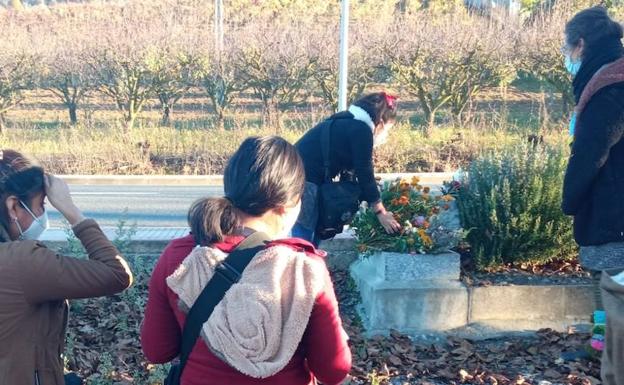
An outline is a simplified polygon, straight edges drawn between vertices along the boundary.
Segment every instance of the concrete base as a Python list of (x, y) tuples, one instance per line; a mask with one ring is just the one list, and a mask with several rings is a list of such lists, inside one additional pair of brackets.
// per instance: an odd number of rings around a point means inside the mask
[(448, 330), (466, 325), (468, 310), (468, 292), (465, 286), (458, 281), (433, 281), (429, 280), (387, 281), (375, 266), (367, 260), (362, 260), (353, 264), (351, 268), (351, 275), (354, 279), (360, 292), (362, 303), (360, 315), (368, 332), (372, 334), (385, 334), (393, 329), (406, 333), (438, 332)]
[(356, 248), (356, 243), (354, 235), (352, 231), (347, 229), (344, 233), (339, 234), (333, 239), (322, 241), (319, 248), (327, 252), (328, 254), (326, 261), (329, 268), (333, 270), (348, 270), (352, 263), (357, 260), (358, 256)]
[(406, 274), (399, 271), (388, 274), (383, 260), (361, 258), (351, 265), (350, 272), (359, 290), (361, 298), (360, 315), (369, 335), (388, 334), (392, 329), (415, 336), (439, 333), (461, 334), (468, 330), (478, 331), (483, 337), (498, 336), (504, 334), (530, 332), (545, 328), (562, 331), (588, 324), (594, 309), (593, 287), (589, 285), (496, 286), (468, 288), (458, 280), (429, 280), (407, 279), (397, 279)]
[(388, 252), (379, 252), (368, 256), (363, 256), (355, 263), (361, 266), (362, 271), (367, 271), (367, 274), (374, 274), (386, 282), (409, 282), (436, 281), (442, 286), (446, 286), (449, 281), (456, 282), (460, 280), (460, 255), (454, 252), (450, 252), (433, 255), (429, 254), (411, 254)]
[(592, 285), (546, 285), (544, 286), (500, 286), (478, 287), (470, 288), (470, 310), (469, 319), (471, 323), (489, 326), (501, 330), (517, 331), (528, 330), (536, 330), (544, 328), (550, 328), (563, 331), (573, 325), (590, 323), (591, 314), (595, 309)]

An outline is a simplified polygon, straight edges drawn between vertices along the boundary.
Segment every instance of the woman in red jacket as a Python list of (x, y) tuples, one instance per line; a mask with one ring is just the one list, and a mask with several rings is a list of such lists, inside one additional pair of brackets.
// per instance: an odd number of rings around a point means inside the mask
[(185, 385), (235, 384), (310, 385), (317, 379), (326, 385), (338, 385), (344, 380), (351, 368), (351, 355), (343, 329), (332, 284), (323, 259), (325, 254), (306, 241), (285, 238), (298, 217), (305, 180), (303, 164), (294, 146), (279, 137), (247, 138), (228, 162), (224, 177), (225, 198), (204, 198), (192, 206), (188, 215), (192, 235), (172, 241), (158, 261), (149, 285), (149, 295), (141, 336), (143, 351), (152, 363), (164, 363), (174, 360), (180, 353), (181, 336), (187, 311), (191, 307), (214, 272), (214, 268), (251, 232), (258, 231), (267, 234), (273, 241), (253, 258), (238, 283), (232, 286), (204, 325), (183, 373), (181, 383)]

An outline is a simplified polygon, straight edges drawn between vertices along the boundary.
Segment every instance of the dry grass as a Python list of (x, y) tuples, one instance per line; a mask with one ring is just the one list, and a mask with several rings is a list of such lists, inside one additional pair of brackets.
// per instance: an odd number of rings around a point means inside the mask
[[(275, 134), (275, 130), (262, 126), (261, 107), (255, 100), (244, 96), (236, 101), (237, 108), (226, 117), (226, 131), (216, 130), (205, 98), (198, 93), (193, 93), (180, 103), (171, 126), (160, 126), (160, 112), (155, 104), (145, 111), (135, 129), (125, 132), (120, 116), (115, 110), (97, 95), (90, 98), (79, 114), (80, 124), (74, 127), (67, 124), (66, 111), (48, 94), (42, 91), (29, 95), (25, 103), (8, 115), (8, 128), (0, 137), (1, 147), (15, 148), (35, 156), (52, 172), (63, 174), (173, 174), (200, 175), (221, 173), (227, 158), (247, 136)], [(540, 132), (541, 126), (540, 111), (544, 109), (538, 93), (510, 91), (504, 100), (496, 89), (485, 94), (473, 108), (471, 122), (463, 128), (454, 127), (449, 118), (441, 116), (431, 137), (426, 138), (418, 127), (422, 116), (415, 100), (402, 99), (399, 122), (389, 138), (389, 143), (376, 151), (376, 166), (378, 171), (385, 172), (450, 171), (462, 166), (482, 152), (506, 144), (523, 141), (528, 135)], [(285, 127), (280, 134), (293, 142), (328, 113), (317, 104), (311, 103), (304, 106), (293, 106), (285, 112)], [(541, 129), (549, 141), (564, 141), (566, 136)], [(553, 98), (548, 107), (556, 108), (559, 104)]]

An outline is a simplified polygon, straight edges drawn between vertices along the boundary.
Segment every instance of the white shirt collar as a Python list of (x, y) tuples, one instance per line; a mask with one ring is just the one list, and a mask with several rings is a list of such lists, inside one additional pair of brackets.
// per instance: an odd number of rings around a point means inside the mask
[(373, 121), (369, 114), (362, 108), (358, 106), (352, 105), (348, 108), (348, 112), (350, 112), (353, 116), (354, 114), (354, 119), (361, 121), (368, 125), (374, 133), (375, 126)]

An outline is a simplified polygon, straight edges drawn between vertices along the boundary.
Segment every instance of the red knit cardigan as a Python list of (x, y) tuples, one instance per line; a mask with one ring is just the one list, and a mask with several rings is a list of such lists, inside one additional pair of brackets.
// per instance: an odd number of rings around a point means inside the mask
[[(342, 382), (351, 369), (351, 352), (342, 332), (336, 297), (328, 274), (327, 278), (330, 283), (316, 299), (305, 334), (294, 356), (284, 369), (270, 378), (257, 379), (244, 375), (223, 362), (210, 351), (201, 337), (193, 349), (182, 377), (181, 385), (220, 385), (224, 384), (251, 385), (267, 384), (276, 385), (310, 385), (315, 383), (315, 378), (326, 385), (336, 385)], [(153, 363), (165, 363), (174, 360), (179, 354), (182, 330), (186, 316), (178, 307), (178, 296), (167, 287), (166, 278), (172, 274), (189, 254), (195, 246), (194, 238), (190, 235), (171, 242), (158, 260), (149, 284), (149, 293), (141, 335), (142, 348), (147, 359)], [(288, 239), (274, 243), (288, 246), (298, 251), (305, 251), (309, 258), (323, 258), (324, 253), (315, 250), (310, 243), (297, 239)], [(228, 237), (224, 242), (212, 245), (228, 254), (242, 241), (243, 237)]]

